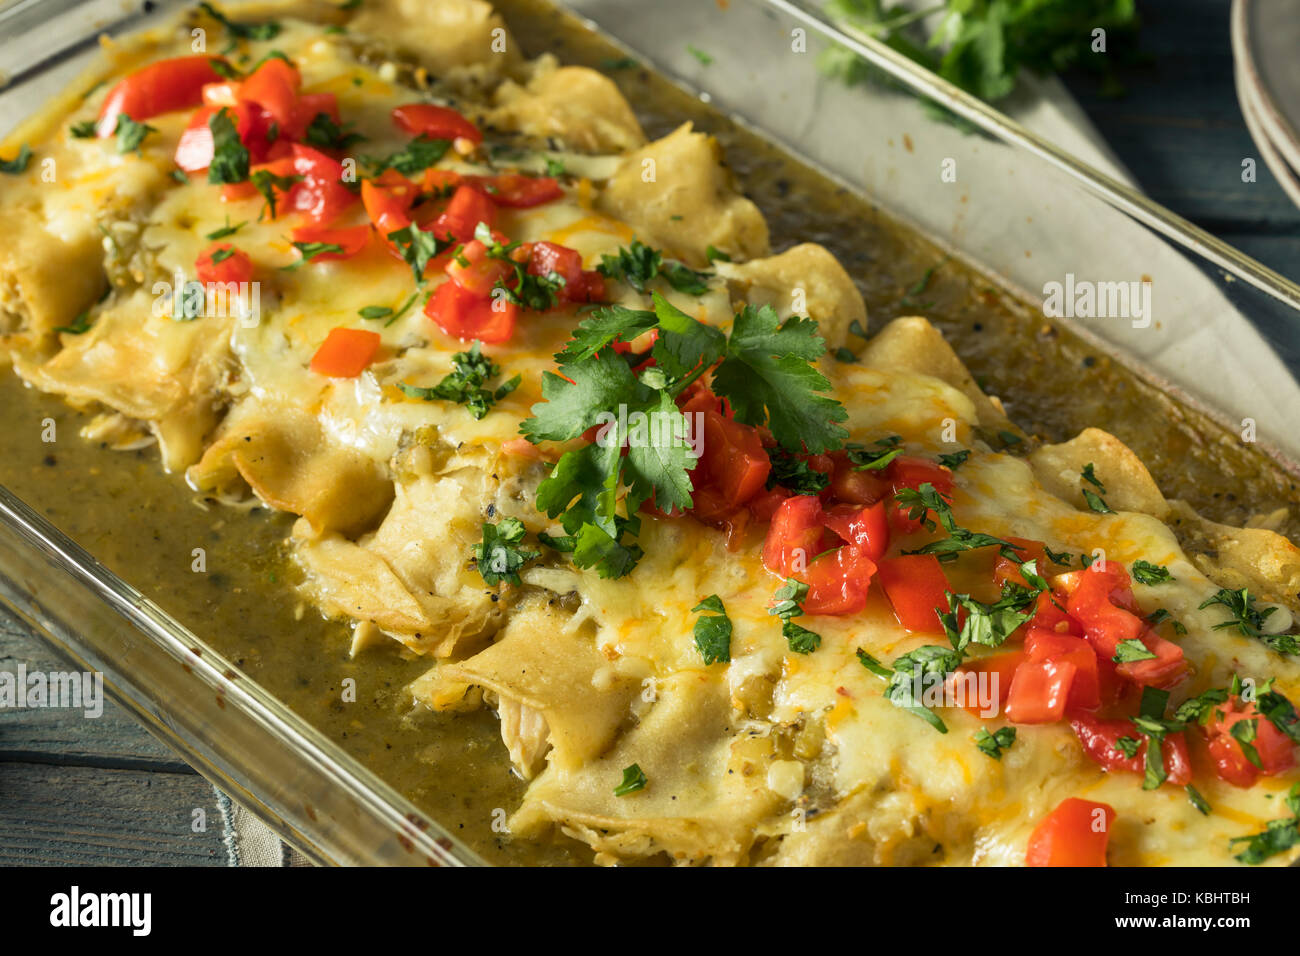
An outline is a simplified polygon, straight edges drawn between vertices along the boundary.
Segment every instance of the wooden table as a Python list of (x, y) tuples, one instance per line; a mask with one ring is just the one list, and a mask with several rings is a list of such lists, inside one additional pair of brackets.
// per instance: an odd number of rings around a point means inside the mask
[[(1155, 200), (1221, 237), (1291, 279), (1300, 280), (1300, 216), (1261, 161), (1242, 120), (1234, 91), (1228, 33), (1228, 4), (1222, 0), (1143, 0), (1142, 48), (1153, 56), (1151, 65), (1126, 72), (1129, 94), (1121, 100), (1102, 100), (1089, 76), (1067, 78), (1068, 84), (1114, 150)], [(228, 864), (214, 789), (110, 702), (98, 721), (60, 710), (7, 711), (0, 716), (0, 864)], [(30, 669), (60, 669), (49, 649), (13, 622), (0, 616), (0, 670), (13, 670), (21, 660)], [(1256, 182), (1241, 181), (1242, 159), (1257, 159)], [(195, 833), (192, 825), (196, 809), (204, 812), (207, 829)]]

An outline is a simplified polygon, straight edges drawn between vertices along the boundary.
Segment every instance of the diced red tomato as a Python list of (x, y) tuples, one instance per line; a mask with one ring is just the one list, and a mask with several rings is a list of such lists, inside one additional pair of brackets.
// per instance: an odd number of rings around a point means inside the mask
[(489, 258), (487, 254), (488, 250), (482, 241), (472, 240), (463, 246), (458, 258), (450, 259), (445, 270), (448, 276), (462, 288), (480, 298), (490, 298), (497, 283), (506, 281), (513, 276), (513, 269), (509, 264), (496, 258)]
[(939, 494), (947, 496), (952, 491), (954, 485), (952, 471), (928, 459), (913, 456), (899, 455), (890, 462), (886, 469), (889, 480), (896, 489), (905, 487), (915, 489), (926, 483), (931, 484)]
[(1026, 854), (1026, 865), (1032, 867), (1106, 867), (1106, 855), (1109, 833), (1117, 813), (1109, 805), (1077, 798), (1067, 798), (1038, 824), (1029, 839)]
[[(987, 674), (993, 691), (996, 695), (996, 701), (999, 711), (1005, 711), (1016, 669), (1025, 661), (1025, 653), (1021, 650), (1009, 650), (967, 662), (959, 667), (956, 673), (957, 676), (973, 673), (977, 675)], [(984, 712), (984, 708), (977, 697), (973, 699), (969, 697), (964, 707), (967, 711), (986, 718), (992, 716)]]
[(603, 277), (596, 271), (583, 271), (581, 256), (576, 250), (550, 242), (542, 241), (533, 245), (527, 271), (532, 275), (547, 276), (554, 273), (564, 279), (564, 284), (559, 296), (564, 300), (581, 302), (602, 300), (605, 292)]
[(285, 138), (296, 141), (302, 139), (311, 124), (319, 114), (325, 114), (337, 125), (340, 121), (340, 117), (336, 93), (331, 93), (300, 94), (294, 107), (293, 120), (282, 131)]
[(207, 56), (187, 56), (157, 61), (131, 73), (111, 89), (103, 101), (96, 125), (96, 133), (101, 138), (111, 137), (115, 132), (119, 116), (125, 114), (139, 123), (164, 113), (195, 107), (201, 105), (204, 85), (220, 81), (222, 77), (212, 65), (214, 58)]
[[(1254, 702), (1231, 700), (1216, 709), (1205, 729), (1217, 776), (1238, 787), (1251, 787), (1260, 774), (1270, 776), (1283, 773), (1295, 766), (1295, 747), (1290, 739), (1269, 720), (1261, 716)], [(1257, 767), (1247, 756), (1239, 741), (1231, 733), (1233, 727), (1243, 721), (1255, 719), (1255, 738), (1251, 743), (1262, 766)]]
[(295, 142), (292, 147), (293, 167), (295, 174), (304, 177), (289, 193), (290, 206), (302, 216), (305, 224), (320, 226), (329, 226), (356, 201), (357, 196), (342, 184), (343, 167), (340, 162), (311, 147)]
[(234, 249), (230, 243), (219, 243), (208, 248), (197, 258), (195, 267), (197, 279), (204, 283), (243, 283), (251, 281), (253, 274), (253, 267), (250, 257), (242, 251)]
[[(223, 185), (221, 195), (223, 201), (234, 201), (257, 198), (261, 195), (250, 179), (242, 182)], [(254, 173), (261, 170), (265, 170), (278, 178), (289, 180), (295, 174), (292, 158), (284, 157), (269, 162), (253, 166), (249, 172)], [(276, 198), (277, 214), (284, 208), (283, 204), (293, 187), (283, 188), (272, 184), (271, 191)]]
[(1068, 601), (1068, 596), (1059, 592), (1045, 591), (1040, 593), (1036, 601), (1034, 616), (1028, 621), (1029, 626), (1059, 633), (1083, 637), (1083, 630), (1076, 621), (1068, 615), (1064, 609)]
[(826, 511), (825, 516), (826, 525), (848, 544), (855, 545), (869, 560), (878, 561), (886, 553), (890, 538), (885, 506), (882, 501), (862, 508), (851, 504), (836, 505)]
[(1034, 561), (1037, 573), (1041, 576), (1045, 576), (1045, 571), (1048, 565), (1044, 542), (1014, 537), (1004, 539), (1014, 545), (1019, 561), (1013, 561), (999, 553), (995, 562), (994, 581), (1000, 588), (1007, 580), (1026, 587), (1030, 583), (1024, 579), (1020, 566), (1023, 562)]
[(409, 211), (419, 192), (418, 188), (395, 170), (386, 170), (379, 177), (361, 181), (361, 196), (366, 213), (380, 235), (386, 239), (391, 233), (407, 228), (410, 224)]
[(462, 185), (457, 187), (445, 209), (434, 221), (432, 231), (440, 237), (449, 235), (462, 242), (466, 242), (474, 238), (475, 231), (480, 221), (491, 227), (495, 221), (495, 207), (487, 195), (474, 186)]
[(355, 255), (365, 247), (373, 233), (369, 224), (355, 227), (332, 229), (311, 226), (295, 228), (292, 233), (292, 241), (304, 243), (317, 243), (339, 245), (343, 252), (322, 252), (312, 257), (313, 262), (320, 261), (346, 259)]
[(785, 488), (776, 487), (761, 491), (746, 504), (754, 518), (761, 522), (770, 522), (782, 503), (792, 495)]
[(842, 615), (858, 613), (865, 608), (870, 582), (877, 569), (876, 564), (853, 545), (846, 544), (829, 553), (817, 557), (809, 564), (806, 573), (795, 575), (810, 586), (802, 605), (806, 613), (812, 615)]
[[(209, 124), (211, 117), (222, 109), (226, 110), (241, 140), (246, 145), (257, 142), (258, 119), (247, 106), (237, 104), (232, 107), (202, 107), (195, 112), (186, 128), (180, 136), (174, 158), (176, 165), (185, 172), (192, 173), (207, 169), (211, 164), (214, 153), (214, 139)], [(254, 151), (250, 148), (250, 157)]]
[(777, 509), (772, 518), (763, 547), (763, 564), (771, 571), (785, 577), (800, 577), (815, 557), (822, 552), (822, 542), (824, 529), (821, 503), (817, 497), (809, 495), (797, 495), (786, 499)]
[(482, 142), (483, 136), (476, 126), (454, 109), (431, 104), (417, 103), (394, 108), (391, 115), (395, 123), (406, 132), (414, 136), (424, 135), (437, 139), (453, 140), (457, 138), (465, 138), (476, 144)]
[(294, 125), (299, 89), (301, 85), (301, 75), (295, 67), (281, 58), (273, 56), (263, 61), (239, 86), (239, 99), (244, 102), (255, 103), (267, 112), (273, 121), (277, 123), (282, 131), (289, 131)]
[(312, 371), (325, 376), (348, 378), (356, 377), (369, 366), (381, 344), (381, 337), (378, 333), (367, 330), (337, 327), (331, 330), (311, 360), (310, 367)]
[[(1144, 774), (1147, 744), (1146, 737), (1138, 733), (1131, 721), (1123, 719), (1105, 720), (1085, 714), (1078, 714), (1072, 717), (1070, 724), (1088, 757), (1107, 771), (1122, 771)], [(1185, 733), (1180, 731), (1165, 736), (1162, 747), (1167, 783), (1183, 787), (1192, 780), (1192, 769)], [(1116, 746), (1117, 741), (1125, 736), (1140, 741), (1135, 757), (1127, 758)]]
[(1138, 638), (1148, 650), (1156, 655), (1155, 659), (1117, 663), (1116, 670), (1119, 676), (1136, 684), (1168, 688), (1180, 682), (1186, 673), (1187, 667), (1181, 647), (1159, 636), (1149, 629), (1142, 632)]
[[(890, 482), (890, 496), (905, 488), (917, 490), (924, 484), (931, 484), (939, 495), (945, 498), (950, 496), (953, 486), (952, 472), (930, 460), (911, 456), (899, 455), (885, 469), (885, 477)], [(909, 517), (910, 508), (896, 503), (889, 511), (888, 516), (891, 527), (899, 535), (915, 533), (923, 527), (922, 519)], [(927, 514), (933, 521), (933, 514)]]
[(1116, 590), (1122, 591), (1128, 584), (1127, 572), (1116, 562), (1106, 562), (1104, 568), (1099, 560), (1079, 574), (1076, 585), (1068, 600), (1067, 611), (1083, 628), (1085, 634), (1099, 656), (1103, 656), (1108, 660), (1114, 658), (1116, 646), (1122, 641), (1136, 639), (1145, 627), (1143, 620), (1131, 611), (1116, 605), (1111, 597)]
[(770, 461), (757, 429), (731, 420), (718, 411), (703, 411), (703, 430), (700, 459), (692, 474), (692, 480), (717, 489), (724, 504), (731, 509), (743, 505), (763, 490), (771, 468)]
[(878, 570), (880, 582), (900, 624), (909, 631), (923, 633), (938, 633), (942, 631), (936, 610), (947, 612), (949, 605), (947, 594), (951, 588), (938, 559), (933, 555), (903, 555), (879, 562)]
[(504, 299), (496, 300), (475, 295), (454, 282), (448, 281), (441, 284), (425, 305), (424, 311), (445, 334), (466, 341), (477, 338), (488, 345), (508, 341), (513, 333), (518, 314), (518, 307)]
[(1087, 641), (1078, 637), (1037, 628), (1030, 628), (1025, 637), (1025, 653), (1030, 662), (1049, 661), (1065, 661), (1074, 665), (1075, 671), (1069, 687), (1066, 705), (1067, 710), (1096, 710), (1101, 704), (1098, 664), (1096, 653)]
[(1015, 723), (1024, 724), (1054, 723), (1064, 716), (1067, 703), (1077, 672), (1075, 664), (1067, 659), (1027, 659), (1015, 672), (1007, 700), (1006, 712), (1008, 719)]
[(497, 205), (512, 208), (529, 208), (561, 198), (564, 192), (556, 179), (549, 177), (536, 177), (513, 173), (506, 173), (488, 177), (473, 177), (473, 181), (477, 183)]
[(828, 456), (832, 462), (831, 481), (828, 486), (831, 500), (858, 505), (868, 505), (884, 499), (891, 494), (891, 485), (880, 473), (873, 471), (860, 471), (855, 468), (844, 451), (835, 451)]

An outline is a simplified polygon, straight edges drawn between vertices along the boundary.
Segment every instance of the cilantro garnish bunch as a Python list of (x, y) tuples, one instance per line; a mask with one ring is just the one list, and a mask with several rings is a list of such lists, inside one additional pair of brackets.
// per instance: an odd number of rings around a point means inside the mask
[[(577, 327), (570, 342), (555, 356), (559, 373), (545, 372), (542, 385), (544, 401), (534, 405), (520, 432), (531, 441), (570, 441), (601, 425), (598, 441), (565, 452), (538, 489), (537, 508), (561, 522), (568, 536), (548, 539), (554, 548), (572, 552), (574, 563), (610, 579), (629, 573), (643, 553), (634, 541), (641, 527), (637, 511), (648, 500), (664, 512), (692, 508), (691, 471), (696, 465), (686, 418), (675, 401), (694, 382), (711, 373), (712, 391), (729, 403), (737, 422), (768, 428), (780, 447), (792, 453), (820, 453), (840, 447), (848, 433), (839, 423), (848, 417), (843, 405), (826, 394), (831, 384), (813, 365), (827, 350), (814, 319), (795, 316), (782, 321), (773, 308), (747, 306), (736, 315), (729, 334), (695, 320), (655, 293), (652, 311), (613, 306), (597, 309)], [(642, 356), (614, 350), (614, 343), (628, 343), (653, 329), (657, 334), (648, 365)]]

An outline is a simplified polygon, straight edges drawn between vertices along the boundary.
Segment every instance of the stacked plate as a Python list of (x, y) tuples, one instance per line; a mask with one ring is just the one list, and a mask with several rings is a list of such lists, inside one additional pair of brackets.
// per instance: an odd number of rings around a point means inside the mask
[(1300, 5), (1284, 0), (1234, 0), (1231, 18), (1231, 36), (1237, 94), (1246, 123), (1264, 161), (1293, 201), (1300, 205), (1300, 63), (1295, 54), (1300, 47)]

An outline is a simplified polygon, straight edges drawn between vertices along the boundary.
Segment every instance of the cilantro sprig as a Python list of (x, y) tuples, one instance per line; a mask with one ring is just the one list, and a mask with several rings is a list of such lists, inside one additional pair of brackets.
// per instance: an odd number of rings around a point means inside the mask
[[(558, 371), (543, 374), (542, 402), (534, 405), (520, 432), (531, 441), (569, 441), (598, 425), (597, 442), (565, 452), (538, 490), (537, 507), (560, 522), (575, 541), (573, 557), (578, 567), (595, 567), (603, 577), (618, 577), (633, 570), (641, 551), (627, 538), (639, 532), (638, 508), (651, 499), (663, 512), (692, 507), (694, 454), (687, 439), (688, 425), (675, 400), (690, 384), (712, 370), (714, 392), (729, 401), (738, 422), (766, 426), (786, 451), (819, 453), (837, 447), (848, 434), (839, 423), (848, 416), (842, 404), (827, 395), (831, 383), (811, 365), (826, 349), (813, 321), (796, 317), (781, 321), (773, 309), (747, 307), (736, 316), (730, 335), (697, 321), (655, 293), (652, 312), (615, 306), (598, 309), (582, 322), (557, 358)], [(629, 342), (653, 328), (658, 334), (651, 351), (656, 364), (636, 372), (631, 358), (611, 348), (615, 342)]]

